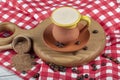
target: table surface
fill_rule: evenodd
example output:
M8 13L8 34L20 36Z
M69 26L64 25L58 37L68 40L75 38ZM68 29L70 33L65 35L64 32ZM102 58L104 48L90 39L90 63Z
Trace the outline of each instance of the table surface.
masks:
M2 67L1 65L0 68L0 80L23 80L17 76L12 72L8 70L7 69Z

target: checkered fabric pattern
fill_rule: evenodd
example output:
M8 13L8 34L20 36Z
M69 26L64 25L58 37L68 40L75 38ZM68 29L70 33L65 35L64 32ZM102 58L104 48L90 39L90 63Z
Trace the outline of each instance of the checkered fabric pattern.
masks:
M120 61L120 16L120 6L119 8L120 3L116 0L5 0L0 2L0 22L6 22L6 21L15 23L16 24L21 28L26 29L31 29L33 28L39 23L50 16L51 12L55 9L62 6L70 6L76 8L82 14L89 16L94 19L101 24L104 29L106 33L106 46L104 50L101 54L107 54L112 57L115 58L116 58ZM112 61L101 56L102 55L99 56L94 60L86 65L80 66L81 67L76 67L79 71L80 69L80 74L73 73L71 70L71 68L68 68L66 72L55 72L50 69L46 64L39 59L37 58L36 60L39 64L32 68L29 72L25 74L21 74L21 73L15 70L15 68L10 66L11 62L11 58L15 53L15 52L11 50L6 50L8 51L4 51L0 52L0 65L1 65L11 70L19 76L25 80L30 80L35 73L40 73L40 75L39 80L76 80L76 77L83 74L89 74L89 77L95 78L97 80L120 80L120 64L117 64ZM92 64L93 63L97 64L97 69L99 70L93 71L92 70L91 64ZM101 66L102 61L107 63L106 66Z

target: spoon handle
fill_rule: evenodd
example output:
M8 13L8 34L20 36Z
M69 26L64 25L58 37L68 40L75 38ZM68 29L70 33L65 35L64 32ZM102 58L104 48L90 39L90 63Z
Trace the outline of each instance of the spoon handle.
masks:
M0 46L0 51L10 49L12 49L12 45L11 44L7 44L9 45Z

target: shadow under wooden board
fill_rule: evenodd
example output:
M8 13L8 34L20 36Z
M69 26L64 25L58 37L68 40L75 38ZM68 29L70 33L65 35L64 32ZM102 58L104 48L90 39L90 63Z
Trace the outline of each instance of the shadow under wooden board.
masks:
M73 66L77 66L81 65L86 64L91 61L95 59L96 57L100 55L100 54L103 50L105 46L106 38L105 33L102 27L99 23L92 19L91 24L88 28L89 34L90 32L90 37L87 43L84 48L75 52L70 52L66 53L62 52L58 52L51 49L46 46L43 40L44 39L43 36L44 32L49 25L53 23L51 21L49 18L45 20L36 27L39 27L40 28L39 33L40 34L39 37L36 37L40 40L38 40L39 42L36 41L34 44L34 49L37 55L45 61L47 62L51 62L57 64L57 65L61 65L69 67Z

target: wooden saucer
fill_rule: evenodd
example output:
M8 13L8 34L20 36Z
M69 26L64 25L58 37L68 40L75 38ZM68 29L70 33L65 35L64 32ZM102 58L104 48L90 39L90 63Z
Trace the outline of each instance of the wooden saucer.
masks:
M103 50L105 46L105 39L106 41L105 37L106 39L105 33L101 25L99 25L99 23L92 19L91 24L88 28L89 34L90 32L90 37L86 45L87 47L87 49L82 49L74 52L70 52L66 54L67 53L55 51L46 46L43 40L44 32L48 26L53 22L49 19L49 18L45 20L37 26L37 27L41 28L39 30L39 35L40 33L39 37L36 37L36 39L39 39L35 42L34 43L34 50L37 55L43 60L47 62L51 62L58 65L61 65L69 67L73 66L77 66L81 65L86 64L91 61L95 59L96 57L100 55L100 54Z
M82 33L80 33L78 40L72 42L68 44L63 46L64 47L59 48L61 47L56 46L56 42L57 42L54 38L52 34L53 24L50 24L46 29L44 32L43 36L43 40L47 47L48 47L55 51L66 52L71 52L76 51L80 49L85 46L85 45L88 41L90 36L90 34L88 30L86 32ZM75 44L77 41L80 41L80 44L79 45Z

